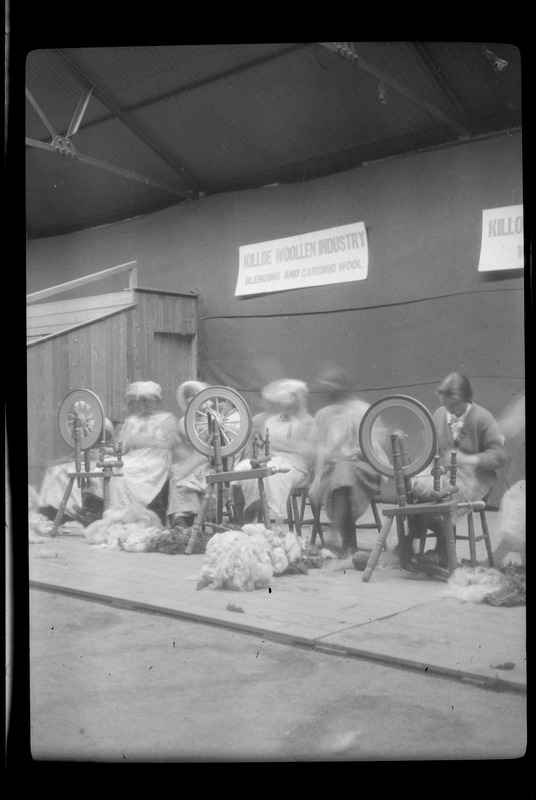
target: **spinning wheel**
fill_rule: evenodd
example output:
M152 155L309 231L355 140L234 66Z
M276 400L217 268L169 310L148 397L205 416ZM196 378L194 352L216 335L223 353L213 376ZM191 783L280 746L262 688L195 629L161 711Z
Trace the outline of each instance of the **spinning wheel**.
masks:
M102 440L105 418L104 408L98 396L88 389L78 389L69 393L61 403L58 415L58 424L61 435L66 444L74 447L77 441L81 450L88 450Z
M396 433L405 452L404 477L410 478L416 475L432 462L436 451L436 434L432 416L424 405L410 397L402 395L393 395L381 399L373 403L363 416L359 433L360 446L364 456L368 462L377 472L386 477L395 477L395 469L390 437ZM375 443L381 443L384 453L376 447Z
M440 491L440 457L436 454L437 440L433 419L425 406L413 398L402 395L395 395L380 399L371 405L363 417L359 433L360 444L364 457L375 470L386 477L395 479L398 506L381 511L386 518L364 570L362 580L368 582L384 547L394 518L395 518L400 545L404 538L404 520L416 522L429 514L441 517L446 543L448 562L448 569L438 568L435 573L438 577L448 578L458 566L452 515L459 508L481 509L486 504L480 501L459 503L451 496L459 490L455 484L456 464L456 450L451 454L450 487L448 491ZM414 504L411 478L424 470L433 460L434 491L430 494L436 501Z
M113 473L113 467L123 467L121 442L114 449L113 458L105 454L104 436L105 426L105 415L103 405L98 396L88 389L77 389L67 394L60 406L58 414L58 424L61 436L66 444L74 448L75 471L68 473L69 479L49 535L55 536L60 524L75 481L82 491L88 487L90 479L98 478L103 480L103 506L105 511L109 506L109 483L111 478L123 473ZM101 446L97 466L102 468L101 472L91 471L91 458L90 451L98 442Z
M186 410L184 420L187 437L194 448L199 452L205 455L211 455L213 451L213 434L215 422L220 432L220 453L223 458L230 456L241 450L247 441L251 432L252 420L249 408L239 393L227 387L218 386L205 389L198 393L190 402Z
M213 469L206 477L207 486L200 510L192 526L190 537L184 553L191 554L198 536L205 522L205 517L213 491L217 487L217 503L216 524L208 523L220 531L226 529L221 524L223 502L222 497L224 483L228 486L233 481L256 479L258 483L263 524L270 529L270 517L263 479L281 471L285 472L289 470L266 465L239 471L224 471L224 459L240 451L249 439L252 425L252 418L248 407L239 393L227 387L217 386L204 389L192 398L185 412L184 421L186 433L189 441L198 452L211 457Z

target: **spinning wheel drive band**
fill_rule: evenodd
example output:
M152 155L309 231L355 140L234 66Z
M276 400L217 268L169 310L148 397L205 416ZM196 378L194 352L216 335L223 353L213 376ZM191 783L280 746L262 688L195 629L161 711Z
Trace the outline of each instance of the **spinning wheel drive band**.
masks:
M404 469L404 476L413 477L425 469L435 456L437 444L435 428L431 414L423 404L413 398L403 395L392 395L374 402L365 413L361 422L359 433L360 447L368 463L383 476L394 477L394 468L392 462L392 449L390 435L398 433L407 453L409 463ZM386 453L382 454L373 444L378 442Z
M81 450L89 449L102 440L105 421L105 415L103 406L98 396L88 389L78 389L69 393L61 403L58 415L59 430L64 441L71 447L75 447L75 419L80 421L80 446Z
M247 441L251 432L252 420L248 406L239 393L227 387L215 386L203 390L193 397L186 410L184 420L187 437L194 448L202 454L209 455L213 453L211 419L216 420L220 428L221 456L226 457L234 454L241 450Z

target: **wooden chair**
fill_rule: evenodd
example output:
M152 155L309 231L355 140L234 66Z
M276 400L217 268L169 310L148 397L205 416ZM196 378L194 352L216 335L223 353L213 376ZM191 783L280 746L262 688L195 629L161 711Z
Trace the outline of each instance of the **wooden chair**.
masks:
M302 528L303 525L312 525L311 544L315 544L317 535L319 536L322 546L325 547L325 543L321 520L321 507L312 503L309 497L307 487L292 490L287 503L287 521L290 531L293 531L295 525L297 535L301 538ZM380 532L382 524L377 507L376 501L373 497L371 501L371 508L374 518L374 522L362 523L356 523L356 529L374 529ZM308 520L304 520L305 510L308 503L312 514L312 519ZM301 502L298 509L298 500ZM332 523L325 522L326 526Z
M471 508L467 516L467 535L463 535L458 532L459 526L453 525L453 531L455 540L469 541L470 561L471 566L474 567L478 565L476 550L476 544L483 540L485 543L489 566L494 568L493 550L486 517L485 508L476 509ZM435 533L424 531L420 538L419 545L419 554L421 555L425 552L426 541L428 538L435 537ZM476 536L474 521L474 510L479 514L482 533ZM491 488L482 501L486 504L492 491Z
M386 518L362 576L363 583L369 581L381 553L385 546L393 521L396 520L399 543L404 532L404 526L409 517L418 516L433 515L441 517L446 541L448 568L437 567L434 574L447 580L458 566L455 531L452 519L453 513L460 508L468 508L470 513L474 510L481 511L485 509L485 501L465 502L457 502L454 495L457 490L455 483L456 473L456 451L451 452L450 485L451 491L440 490L441 469L439 465L439 455L434 456L434 466L432 473L434 477L433 502L414 504L411 480L404 473L403 464L407 463L405 452L396 434L392 434L393 462L398 506L381 511ZM421 540L427 535L425 530Z
M320 518L321 508L318 507L310 500L307 487L293 489L287 501L287 523L291 532L296 528L297 535L301 538L303 525L312 525L311 544L315 544L317 534L324 548L325 542ZM312 514L312 519L305 520L305 510L308 503ZM300 504L298 509L298 499Z

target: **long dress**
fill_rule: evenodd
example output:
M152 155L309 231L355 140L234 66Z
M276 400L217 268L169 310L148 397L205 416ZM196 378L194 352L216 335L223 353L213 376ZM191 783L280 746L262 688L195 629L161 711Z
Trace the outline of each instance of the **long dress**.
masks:
M124 508L132 505L141 504L146 507L157 497L169 478L172 459L172 449L176 443L178 419L169 412L158 411L147 415L133 415L125 419L121 432L118 438L123 444L123 467L117 471L123 473L122 477L116 476L110 480L110 507L114 509Z
M54 463L49 464L44 474L39 493L39 508L45 509L49 508L58 509L62 500L69 481L69 473L76 472L76 466L71 454ZM81 509L83 505L82 492L75 479L65 509L64 513L74 519L78 519L79 513L77 509ZM103 481L98 478L89 478L86 491L101 499L103 495ZM96 464L100 456L100 451L92 448L89 452L90 471L99 471ZM81 471L85 471L84 465Z
M308 457L309 435L313 419L311 415L305 413L299 416L286 417L280 414L263 417L264 429L262 435L268 428L270 445L270 458L266 466L289 471L278 472L263 479L269 511L272 519L281 520L286 517L286 506L289 495L293 489L308 486ZM260 499L258 480L254 478L238 482L244 496L246 508ZM251 464L247 458L235 465L234 470L238 471L251 469Z
M336 489L350 488L351 514L354 521L363 515L369 506L372 498L380 489L382 478L365 460L359 445L359 430L361 421L369 406L366 402L353 398L326 406L316 413L312 433L312 440L315 450L313 458L313 477L309 490L309 496L314 503L323 505L329 519L333 520L332 494ZM378 451L378 456L382 455L379 443L374 442L374 446Z

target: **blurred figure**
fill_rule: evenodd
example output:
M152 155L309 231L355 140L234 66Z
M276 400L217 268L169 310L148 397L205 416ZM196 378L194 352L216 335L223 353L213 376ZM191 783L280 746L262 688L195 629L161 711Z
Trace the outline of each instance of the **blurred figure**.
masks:
M205 478L210 470L210 458L195 449L187 437L185 426L184 416L189 403L202 390L209 388L209 384L195 380L183 382L178 388L176 397L179 410L178 433L177 440L174 447L168 498L167 515L171 527L179 526L186 529L190 527L200 510L201 505L207 486ZM215 509L209 509L208 519Z
M459 502L470 502L481 500L495 484L497 477L497 470L505 463L504 440L496 421L489 411L473 402L473 390L467 377L457 371L448 375L436 390L442 404L433 414L440 465L448 469L441 477L441 490L448 491L450 477L448 471L452 450L457 450L457 465L456 484L459 490L453 497ZM448 566L447 552L442 517L433 515L408 516L409 533L404 543L397 550L403 567L409 565L413 557L413 540L421 535L428 528L437 535L436 548L424 554L422 561L441 567ZM433 475L423 473L413 479L413 495L416 502L429 502L433 488ZM455 526L470 510L460 509L452 514L452 521Z
M110 482L110 509L117 509L139 504L151 508L167 485L172 461L172 450L176 443L178 420L172 413L160 410L162 391L160 385L151 381L141 381L130 384L127 388L125 396L129 413L122 426L119 437L123 447L122 459L124 464L120 471L122 476L114 476Z
M280 379L272 382L262 389L261 396L266 410L255 416L252 422L253 436L257 430L263 438L269 433L269 459L265 466L287 470L283 472L278 472L264 479L264 485L271 519L282 520L286 517L287 501L292 490L306 486L308 481L308 462L309 436L313 419L307 408L308 388L303 381L291 379ZM260 498L257 479L250 479L235 483L234 496L239 519L245 523L253 522L260 514ZM242 460L233 468L237 471L252 469L250 461L253 455L252 437L244 451Z
M525 458L525 433L526 429L525 392L510 403L498 419L499 428L505 439L504 448L509 465L506 477L508 488L501 500L499 518L499 542L493 553L495 566L499 568L509 561L507 557L518 553L521 564L525 565L526 525L526 481Z
M342 556L345 557L357 551L356 522L367 510L373 497L380 490L382 478L365 460L359 445L359 431L362 418L370 406L352 392L349 378L342 369L330 369L321 376L317 383L327 393L327 404L315 414L311 437L311 482L308 495L315 505L323 504L326 513L341 540ZM386 455L381 451L380 442L374 442L375 446L387 461Z
M76 466L72 455L62 457L48 465L43 478L38 499L39 512L50 519L54 520L69 482L69 473L76 472ZM82 491L75 480L63 515L80 522L92 521L103 512L103 481L98 478L89 478L86 488ZM104 425L105 447L113 448L114 437L113 424L106 417ZM100 471L96 465L100 458L100 446L89 449L90 471Z

